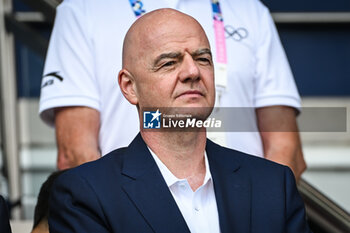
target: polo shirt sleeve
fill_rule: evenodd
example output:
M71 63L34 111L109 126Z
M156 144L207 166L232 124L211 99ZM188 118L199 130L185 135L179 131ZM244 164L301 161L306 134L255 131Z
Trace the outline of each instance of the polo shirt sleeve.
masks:
M277 105L281 105L293 107L300 110L300 98L286 55L284 51L275 26L269 11L260 1L256 1L260 6L258 12L260 20L256 25L255 29L258 33L255 51L256 51L256 67L254 80L255 84L254 103L254 107L258 108L261 107Z
M99 87L95 76L93 48L93 43L89 32L91 31L89 21L94 16L88 11L88 7L84 0L66 0L58 6L53 30L51 36L43 73L39 112L40 116L44 122L52 126L54 123L54 108L69 106L85 106L100 110L100 102Z

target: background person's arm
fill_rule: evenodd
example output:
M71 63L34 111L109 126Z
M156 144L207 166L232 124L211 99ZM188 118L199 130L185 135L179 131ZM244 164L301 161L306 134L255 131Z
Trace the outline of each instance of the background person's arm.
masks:
M292 170L297 180L299 180L301 175L306 168L306 164L304 160L296 119L295 109L287 106L272 106L268 107L258 108L256 111L259 130L262 138L265 158L290 167Z
M77 0L75 1L64 1L57 7L55 21L53 30L51 34L50 41L44 68L40 100L40 116L47 125L56 126L56 135L58 151L58 161L57 168L62 169L73 167L85 162L98 158L100 155L98 148L98 135L100 122L99 118L101 95L95 69L95 56L93 48L92 28L93 17L90 12L91 6L83 0ZM75 106L86 106L84 107L73 107Z
M74 167L86 162L98 159L101 155L99 149L98 142L98 138L100 122L100 116L97 110L87 107L63 107L55 109L55 116L56 138L58 151L57 166L60 170Z

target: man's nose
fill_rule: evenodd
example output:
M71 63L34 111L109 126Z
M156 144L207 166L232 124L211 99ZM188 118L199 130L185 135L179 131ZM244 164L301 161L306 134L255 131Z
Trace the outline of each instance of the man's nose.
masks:
M181 65L181 69L179 74L179 78L182 82L195 81L195 80L200 79L200 73L198 65L191 55L187 54L186 54L183 59L183 61Z

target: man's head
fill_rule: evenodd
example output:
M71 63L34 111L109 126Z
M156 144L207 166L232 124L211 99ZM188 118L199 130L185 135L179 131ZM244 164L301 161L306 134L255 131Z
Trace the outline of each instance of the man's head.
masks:
M208 112L203 112L206 118L210 113L208 110L214 106L215 98L214 70L210 47L208 40L203 29L197 21L189 16L172 9L161 9L149 13L138 19L130 28L125 38L123 48L123 68L119 74L119 84L123 94L131 104L137 105L140 110L146 107L162 107L177 108L181 107L194 108L199 107L207 109Z

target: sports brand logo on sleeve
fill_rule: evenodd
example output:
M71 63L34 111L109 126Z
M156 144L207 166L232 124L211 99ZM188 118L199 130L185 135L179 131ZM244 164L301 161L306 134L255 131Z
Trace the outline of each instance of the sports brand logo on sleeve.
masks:
M160 118L161 114L158 109L157 111L144 111L143 114L143 128L146 129L159 129L161 126L161 120Z
M42 88L43 88L50 85L54 84L54 78L55 78L60 81L62 82L63 81L63 77L61 75L60 76L58 71L54 71L56 72L52 72L47 74L43 76L43 80L45 78L47 78L41 87Z

